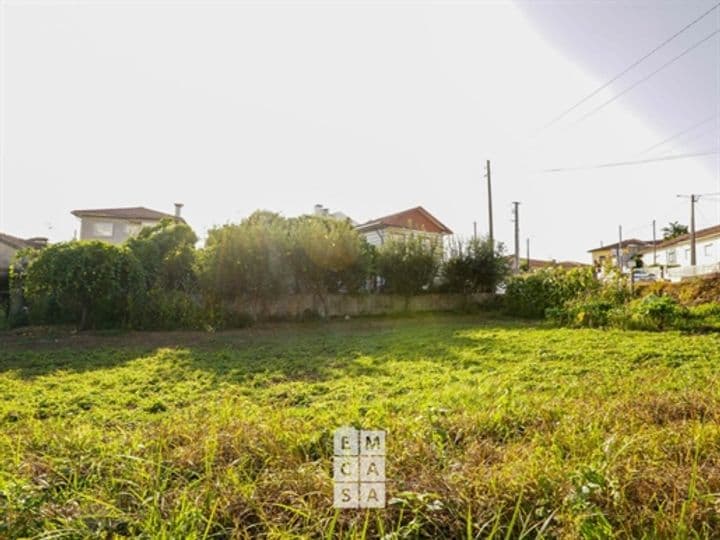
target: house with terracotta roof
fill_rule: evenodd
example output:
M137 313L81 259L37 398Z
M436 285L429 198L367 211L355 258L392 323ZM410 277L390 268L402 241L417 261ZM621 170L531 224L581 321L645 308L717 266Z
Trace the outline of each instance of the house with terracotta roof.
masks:
M169 218L185 222L181 216L182 204L176 202L174 215L142 207L73 210L71 214L80 219L80 240L99 240L114 244L121 244L129 238L138 234L142 228L156 225L163 219Z
M720 273L720 225L717 225L697 230L695 234L696 242L696 264L692 267L691 260L691 234L685 234L669 239L658 242L653 249L651 242L642 250L643 265L649 268L656 267L661 270L663 274L673 280L678 280L689 277L711 274Z
M371 220L355 226L356 230L365 237L371 245L379 246L392 239L400 239L411 236L419 236L433 240L442 241L443 237L454 233L421 205L413 208Z

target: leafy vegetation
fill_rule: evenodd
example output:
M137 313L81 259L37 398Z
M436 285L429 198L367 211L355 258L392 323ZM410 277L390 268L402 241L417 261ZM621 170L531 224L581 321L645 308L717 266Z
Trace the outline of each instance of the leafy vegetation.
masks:
M119 247L96 241L63 243L54 245L44 249L28 267L22 281L25 297L32 306L31 321L40 323L57 322L74 322L80 328L121 325L125 323L130 304L143 287L143 273L139 263L126 247Z
M389 239L379 248L377 258L377 266L379 275L383 277L383 290L407 296L420 293L430 289L439 271L442 247L439 243L420 236L411 236L398 239Z
M558 267L550 267L515 276L508 280L504 302L508 313L516 316L532 318L541 318L545 316L547 311L563 307L566 302L600 289L601 285L591 268L576 268L568 270Z
M448 257L442 267L442 275L446 289L450 291L468 294L482 292L495 292L497 288L509 275L509 263L504 254L504 249L501 244L495 249L487 239L474 238L467 242L456 241L451 245Z
M683 225L676 221L672 221L666 226L661 229L663 235L663 239L666 240L672 239L683 235L688 233L688 225Z
M535 324L464 317L430 316L400 320L370 320L270 327L223 333L36 334L2 334L0 353L0 537L137 538L333 538L712 538L720 528L716 494L720 492L720 335L549 328ZM388 508L370 511L332 510L332 431L344 424L388 430Z

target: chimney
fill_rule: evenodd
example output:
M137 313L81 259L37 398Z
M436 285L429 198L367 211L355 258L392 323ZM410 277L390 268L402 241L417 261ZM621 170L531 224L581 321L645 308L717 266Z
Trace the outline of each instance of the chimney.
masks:
M181 213L182 207L185 205L182 203L174 203L175 209L175 216L176 218L180 218L181 217Z

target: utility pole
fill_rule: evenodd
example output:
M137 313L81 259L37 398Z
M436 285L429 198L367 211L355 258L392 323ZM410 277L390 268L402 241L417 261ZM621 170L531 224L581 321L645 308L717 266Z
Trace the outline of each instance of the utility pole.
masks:
M526 238L526 253L528 272L530 269L530 239L528 238Z
M691 203L690 218L690 238L691 242L690 251L691 260L690 262L691 266L696 266L696 239L695 216L695 203L699 201L701 195L697 194L692 194L688 195L677 195L677 197L682 198L689 198Z
M622 227L623 226L619 225L618 230L619 238L617 250L617 257L618 267L622 273L623 266L622 261Z
M473 238L476 239L477 239L477 221L474 221L473 224Z
M652 222L653 240L653 266L657 266L657 254L656 227L656 221L654 218Z
M492 200L491 175L490 160L486 160L486 173L487 183L488 205L489 232L488 236L488 240L491 247L494 253L494 238L493 221Z
M514 272L518 274L520 266L519 241L519 206L520 202L513 201L513 205L514 237Z

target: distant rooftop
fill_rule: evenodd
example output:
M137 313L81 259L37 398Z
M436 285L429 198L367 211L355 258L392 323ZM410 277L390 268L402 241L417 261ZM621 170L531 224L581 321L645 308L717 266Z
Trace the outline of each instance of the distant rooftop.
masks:
M116 208L94 209L73 210L71 214L77 217L95 217L121 219L157 221L166 218L185 220L174 215L142 207L130 207L128 208Z
M646 241L633 238L631 239L623 240L621 248L624 248L632 246L643 247L647 245L652 245L652 241ZM589 250L587 251L591 253L598 251L603 251L608 250L617 249L618 245L618 241L614 243Z
M396 227L423 231L432 233L449 234L453 234L451 230L421 206L420 206L371 220L355 227L360 231L367 231L389 227Z

